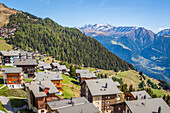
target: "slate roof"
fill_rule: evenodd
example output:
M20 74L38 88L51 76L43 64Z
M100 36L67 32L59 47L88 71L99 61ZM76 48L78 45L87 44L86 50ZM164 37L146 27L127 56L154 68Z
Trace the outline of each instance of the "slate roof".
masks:
M37 65L36 59L14 59L14 65L17 65L15 66L20 65Z
M56 87L50 80L45 80L47 81L36 81L29 83L25 83L25 86L29 88L29 91L30 89L33 93L35 97L43 97L48 95L43 91L40 91L40 88L46 88L44 87L49 88L49 91L47 91L51 94L52 93L59 93L58 89Z
M26 56L27 52L28 51L20 51L20 55L22 56Z
M35 80L41 81L44 80L63 80L63 78L61 74L56 72L37 72L39 73L34 73L36 77L35 76Z
M0 51L0 53L4 56L19 56L20 51Z
M125 101L126 104L132 112L133 113L157 113L158 111L158 109L161 105L161 113L168 113L170 112L170 108L162 98L153 98L149 99L137 100L129 101Z
M3 73L21 73L22 72L22 68L4 68L0 69L5 72Z
M62 101L57 101L47 102L47 103L52 110L56 110L60 113L82 113L80 112L85 113L96 113L100 111L91 103L89 103L89 101L84 97L80 97L76 98L72 98L72 102L74 102L74 106L73 107L71 103L69 103L70 99L60 100Z
M45 69L52 69L51 65L47 63L43 62L40 61L38 65L38 67L43 67Z
M57 67L59 71L66 70L67 70L67 67L65 65L61 65Z
M114 83L112 79L108 78L104 78L106 79L99 79L89 80L85 80L86 83L92 95L92 96L103 95L109 95L118 94L122 93L120 91ZM106 86L107 83L107 88Z
M114 83L116 86L120 86L119 82L115 81Z
M131 92L131 93L136 99L136 95L140 101L140 99L144 99L144 97L145 95L147 99L151 98L149 94L145 91L137 91L135 92Z
M60 64L58 63L53 63L51 64L55 67L60 66Z
M81 73L90 72L88 69L84 70L80 69L76 69L76 73Z
M93 78L97 76L93 73L92 73L88 70L86 70L76 69L76 73L79 73L81 78Z

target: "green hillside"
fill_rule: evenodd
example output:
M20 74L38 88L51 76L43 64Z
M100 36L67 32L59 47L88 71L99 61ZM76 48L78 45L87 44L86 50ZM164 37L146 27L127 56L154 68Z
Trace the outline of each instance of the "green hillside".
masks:
M48 18L42 19L35 16L31 15L28 13L25 13L21 14L15 14L10 16L10 20L8 26L10 28L12 23L19 23L19 26L15 34L15 38L11 38L9 39L9 43L22 48L22 49L31 48L34 50L38 50L40 53L45 54L52 56L57 60L66 61L69 63L77 64L81 66L89 67L94 67L102 69L108 69L117 71L122 70L122 71L126 70L130 69L128 68L134 69L133 65L130 64L125 61L124 61L109 51L101 44L96 40L90 37L88 37L84 34L79 31L78 29L74 28L63 27L59 25L52 20Z

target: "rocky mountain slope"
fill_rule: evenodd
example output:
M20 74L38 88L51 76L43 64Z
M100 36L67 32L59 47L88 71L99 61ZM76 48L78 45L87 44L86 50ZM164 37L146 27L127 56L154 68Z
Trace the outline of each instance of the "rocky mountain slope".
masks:
M0 3L0 27L2 27L4 25L9 23L9 16L12 14L21 13L21 11L17 11L17 10L6 7L4 4Z
M170 30L168 29L162 31L157 34L154 33L150 30L141 27L129 26L131 27L126 26L116 27L109 24L104 24L100 25L97 24L93 25L86 25L81 27L77 27L78 29L84 33L89 36L91 36L96 39L112 52L117 55L124 60L126 60L131 63L133 63L138 70L141 70L146 74L157 79L163 79L169 82L170 82L169 63L170 61L169 56L170 58L169 52L170 48L169 47L169 37L170 39L169 32Z

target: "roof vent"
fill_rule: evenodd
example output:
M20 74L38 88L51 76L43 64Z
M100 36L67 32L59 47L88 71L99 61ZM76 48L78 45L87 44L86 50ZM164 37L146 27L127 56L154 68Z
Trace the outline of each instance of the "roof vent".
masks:
M146 95L145 94L143 98L146 99Z
M98 83L98 81L95 82Z
M141 104L144 105L146 104L142 102Z
M102 91L102 89L99 90Z

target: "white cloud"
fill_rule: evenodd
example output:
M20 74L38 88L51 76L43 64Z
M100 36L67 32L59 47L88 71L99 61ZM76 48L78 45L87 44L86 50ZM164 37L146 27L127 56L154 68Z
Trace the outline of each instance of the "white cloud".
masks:
M164 28L158 28L158 31L161 31L165 29L170 29L170 27L166 27Z

